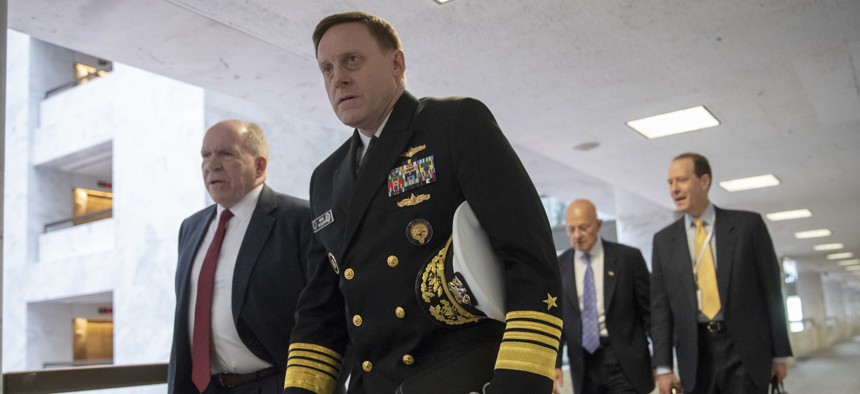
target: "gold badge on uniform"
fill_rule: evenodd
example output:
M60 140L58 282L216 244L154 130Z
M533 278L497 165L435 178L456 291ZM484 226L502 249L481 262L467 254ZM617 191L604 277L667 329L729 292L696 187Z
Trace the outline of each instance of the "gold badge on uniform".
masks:
M433 230L431 224L427 221L423 219L415 219L408 224L407 229L407 237L412 244L419 245L423 245L431 239L433 234Z
M335 273L339 275L339 268L336 259L332 253L328 253L328 255L329 261Z
M415 147L411 147L405 152L401 155L403 157L410 158L412 157L419 152L425 149L427 145L422 145Z
M420 194L416 196L413 192L410 197L404 199L396 203L398 207L414 206L419 204L431 198L430 194Z

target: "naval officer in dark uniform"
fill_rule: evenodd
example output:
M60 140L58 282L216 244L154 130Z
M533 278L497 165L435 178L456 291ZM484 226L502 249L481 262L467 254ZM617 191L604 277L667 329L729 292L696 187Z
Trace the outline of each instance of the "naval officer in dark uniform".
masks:
M310 188L314 235L309 257L315 271L299 302L285 380L285 393L328 393L334 388L348 341L352 346L352 366L348 393L440 392L449 393L550 393L562 322L557 300L561 291L555 252L546 215L533 183L487 107L473 98L417 98L405 91L405 60L398 36L386 21L363 12L330 15L319 23L313 35L317 59L333 109L342 123L355 128L353 136L319 165L312 176ZM467 200L487 234L503 275L504 296L500 297L505 312L495 320L483 316L467 282L450 270L452 222L455 210Z

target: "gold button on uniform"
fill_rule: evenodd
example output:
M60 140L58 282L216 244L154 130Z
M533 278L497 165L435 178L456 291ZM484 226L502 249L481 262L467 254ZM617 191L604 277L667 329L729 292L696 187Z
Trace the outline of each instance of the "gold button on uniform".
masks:
M373 368L373 364L369 361L364 361L362 364L362 369L366 372L371 372Z
M398 307L395 309L395 313L398 318L402 319L404 318L406 313L403 307Z
M395 267L399 264L399 260L396 256L392 255L390 255L387 259L387 264L391 267Z
M353 320L352 320L354 325L358 327L359 325L360 327L363 321L361 316L359 315L354 315Z
M414 363L414 359L412 355L408 354L405 354L402 358L403 363L408 366L408 365L412 365Z
M353 279L354 275L354 273L353 269L349 268L347 268L344 272L344 277L346 280L350 280Z

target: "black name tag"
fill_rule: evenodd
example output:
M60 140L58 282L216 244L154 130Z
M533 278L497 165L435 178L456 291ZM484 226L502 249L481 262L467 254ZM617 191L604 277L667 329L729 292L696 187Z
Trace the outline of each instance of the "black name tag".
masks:
M334 222L333 214L331 210L328 210L320 216L313 220L312 225L314 233L319 231L330 224Z

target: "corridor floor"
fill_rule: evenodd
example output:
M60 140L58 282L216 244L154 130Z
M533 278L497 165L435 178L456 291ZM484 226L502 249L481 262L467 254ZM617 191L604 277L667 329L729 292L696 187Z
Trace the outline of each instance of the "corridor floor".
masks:
M831 348L820 350L805 357L797 358L788 371L788 377L784 383L784 388L788 394L860 394L860 335L851 339L836 344ZM561 394L567 394L572 393L569 371L565 371L565 386L561 389Z
M832 348L820 350L806 357L798 358L788 371L788 377L784 383L786 391L790 394L860 394L860 336L835 344Z

